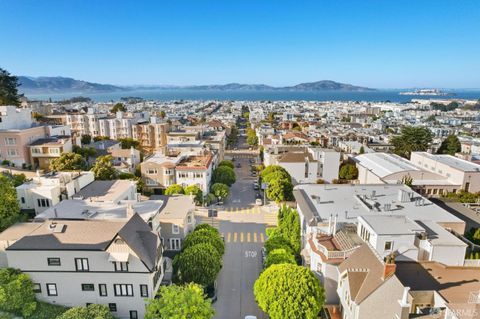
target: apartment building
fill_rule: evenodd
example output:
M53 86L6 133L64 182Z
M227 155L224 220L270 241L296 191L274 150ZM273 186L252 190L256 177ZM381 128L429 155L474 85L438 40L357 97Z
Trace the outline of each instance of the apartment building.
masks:
M34 283L34 290L38 299L47 302L71 307L76 306L85 306L92 303L106 305L115 317L133 319L144 318L145 312L146 298L153 298L161 282L164 273L160 233L152 230L149 226L137 213L124 220L49 220L39 223L29 223L17 224L0 234L0 239L5 246L5 253L8 267L16 268L29 275Z
M129 149L124 149L118 148L112 149L109 153L113 158L113 164L116 169L121 172L134 173L136 168L140 163L140 151L132 147Z
M155 117L151 117L149 123L139 123L133 126L132 129L133 138L139 141L141 147L144 151L148 153L152 153L156 151L160 151L166 147L167 141L167 135L171 126L165 122L161 122Z
M29 145L30 153L31 158L30 163L32 163L34 169L38 169L49 170L50 162L54 159L59 158L63 153L72 152L72 139L68 136L58 136L54 137L42 138L33 142Z
M213 174L213 168L214 158L211 152L204 149L192 152L167 151L167 154L157 153L148 158L142 163L141 168L142 178L147 188L158 193L172 184L179 184L184 186L193 185L199 186L206 195L208 193L211 179Z
M423 152L412 152L410 162L417 166L422 168L427 171L443 176L453 184L458 185L458 190L462 189L463 190L474 193L480 191L480 165L475 163L466 161L450 155L440 155Z
M33 210L37 214L42 212L50 207L54 206L63 200L71 198L79 191L94 181L94 173L89 171L87 172L65 172L51 173L41 176L39 175L31 180L17 187L16 190L21 209L28 210Z
M32 123L31 108L19 108L15 106L0 106L0 130L25 129L30 128Z

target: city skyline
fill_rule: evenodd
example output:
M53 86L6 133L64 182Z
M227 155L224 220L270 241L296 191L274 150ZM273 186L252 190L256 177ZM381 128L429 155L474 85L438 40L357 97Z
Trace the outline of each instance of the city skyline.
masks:
M180 3L126 2L119 3L108 1L97 3L73 2L45 1L40 4L33 1L5 1L0 4L0 36L9 49L0 51L1 66L16 75L37 76L63 76L93 82L117 85L190 85L240 83L286 86L306 82L329 80L375 88L437 87L442 88L480 88L480 66L476 58L480 53L479 17L480 7L475 1L429 1L400 3L373 1L359 3L354 1L338 3L306 1L301 5L272 2L218 2L198 3L194 1L184 1Z

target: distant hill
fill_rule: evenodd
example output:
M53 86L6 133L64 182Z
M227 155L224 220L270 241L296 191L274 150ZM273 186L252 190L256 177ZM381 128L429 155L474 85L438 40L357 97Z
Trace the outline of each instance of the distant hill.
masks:
M88 82L65 77L35 77L19 76L18 79L20 84L19 91L23 93L87 93L106 92L123 91L127 89L118 86Z
M203 85L183 86L161 85L144 85L123 87L106 84L102 84L83 81L65 77L35 77L19 76L20 92L37 94L46 93L86 93L109 92L125 91L146 90L187 90L210 91L360 91L376 91L374 89L346 84L328 80L306 83L302 83L294 86L278 87L269 86L264 84L246 84L232 83L220 85Z

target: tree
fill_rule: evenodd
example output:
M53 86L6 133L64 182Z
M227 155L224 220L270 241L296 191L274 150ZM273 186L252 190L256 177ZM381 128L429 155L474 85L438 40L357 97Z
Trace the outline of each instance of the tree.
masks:
M20 101L21 95L19 95L17 87L19 86L17 77L12 75L7 71L1 68L0 69L0 105L9 105L20 106Z
M126 108L124 104L120 103L116 103L112 108L110 111L112 112L110 113L117 113L119 111L126 112L127 109Z
M342 179L349 180L353 180L358 178L358 171L357 167L353 164L349 163L346 163L341 166L339 173L339 178Z
M274 231L274 235L270 237L266 240L264 245L267 255L272 251L276 249L283 249L287 251L289 253L293 255L294 253L291 247L290 248L290 243L284 238L281 236L277 235L277 231Z
M80 147L76 145L74 145L73 148L73 152L80 155L85 158L85 159L88 163L89 158L95 156L97 153L96 149L93 147Z
M248 127L246 131L247 139L247 144L254 146L258 145L258 138L256 135L256 131L253 129L249 127Z
M194 199L196 203L200 203L202 202L203 192L199 187L199 186L192 184L194 185L190 185L184 188L184 192L186 195L190 195L194 196Z
M219 237L219 233L218 229L215 228L208 224L204 223L197 225L194 230L195 231L205 230L215 235L218 235Z
M391 141L394 147L394 153L398 155L406 158L410 158L411 152L416 151L426 151L432 141L432 134L428 128L408 126L402 128L401 135L393 137Z
M227 185L230 186L236 181L235 173L233 169L229 167L225 166L220 166L216 168L213 174L213 182L216 183L222 183Z
M224 242L218 233L216 234L207 229L199 229L192 232L186 236L184 241L182 245L183 245L182 249L185 250L193 246L204 243L212 245L217 251L220 255L224 255L225 247Z
M85 307L75 307L71 308L65 312L61 315L56 318L58 319L113 319L115 318L111 313L107 305L103 305L95 304L91 304Z
M72 152L64 153L58 158L54 159L50 162L50 170L55 171L73 171L82 170L86 169L86 162L84 158L80 155Z
M12 225L20 219L20 208L19 203L17 199L17 194L12 181L7 177L2 174L0 174L0 232L4 230Z
M267 268L275 264L284 264L282 263L296 264L296 261L294 255L290 252L283 248L278 248L280 249L275 249L269 252L265 261L265 268Z
M8 177L10 178L12 183L15 188L21 185L26 182L27 179L25 174L21 173L19 174L13 174L10 176Z
M112 180L117 178L117 172L112 163L113 157L110 155L107 155L103 156L99 156L96 160L94 165L91 170L94 172L95 178L97 180Z
M232 169L234 169L234 163L232 161L228 160L225 160L221 161L218 165L218 167L222 166L226 166Z
M301 234L300 219L297 211L296 210L286 206L284 206L283 213L281 216L279 213L278 228L278 235L282 236L289 244L293 251L296 256L300 253L301 239Z
M121 143L121 148L124 149L129 149L132 147L136 148L140 145L139 141L132 138L121 138L117 140Z
M217 275L221 268L222 264L221 256L215 248L211 244L203 243L189 247L175 257L173 263L174 271L176 276L174 277L181 283L188 283L193 282L201 285L205 287L213 283Z
M293 185L290 179L284 178L279 179L274 179L269 182L266 192L267 197L271 200L278 202L288 201L293 199Z
M271 319L297 318L310 319L317 318L318 314L324 303L325 298L324 293L324 289L320 285L319 281L311 271L305 267L289 264L276 264L266 269L257 280L254 285L254 294L258 304L261 309L268 314Z
M365 153L365 149L363 145L362 145L359 150L359 154L364 154Z
M168 186L165 191L165 195L171 195L184 194L184 190L182 186L178 184L173 184L169 186Z
M277 165L269 165L262 171L261 175L262 179L265 179L267 175L270 175L271 173L279 171L283 173L287 176L289 175L287 171L282 167Z
M214 183L211 187L211 191L215 196L217 198L224 199L228 197L229 195L229 188L226 184L220 183Z
M167 286L160 286L159 290L157 294L158 298L149 300L146 310L145 319L184 319L188 318L193 319L210 319L214 316L215 312L211 304L211 301L205 298L203 288L199 285L191 283L184 286L173 285Z
M33 284L28 275L24 274L17 270L10 268L4 268L0 270L0 310L1 310L17 314L21 314L26 317L30 316L35 311L37 304L35 298L35 294L33 291Z
M437 154L448 154L454 156L455 154L456 153L461 151L461 144L457 136L451 134L443 141L440 147L437 152Z
M90 136L91 135L85 134L81 136L81 143L82 145L89 144L91 143L92 137Z

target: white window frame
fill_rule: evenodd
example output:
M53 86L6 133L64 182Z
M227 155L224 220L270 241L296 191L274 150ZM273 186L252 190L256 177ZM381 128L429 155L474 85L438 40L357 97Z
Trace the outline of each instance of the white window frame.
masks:
M6 137L4 138L5 144L6 145L17 145L17 139L14 137Z
M169 241L169 246L170 250L181 250L181 242L180 238L170 238Z
M180 227L177 225L176 224L172 224L172 234L180 234Z

